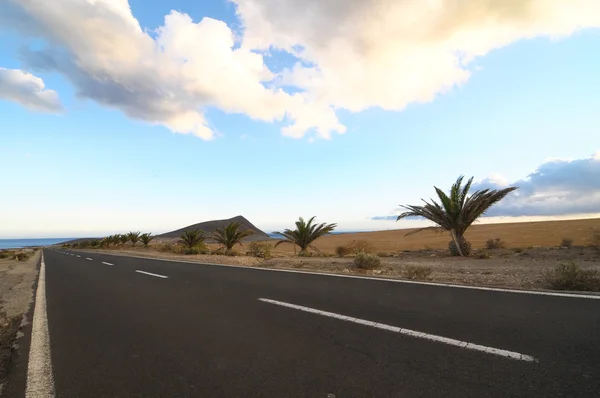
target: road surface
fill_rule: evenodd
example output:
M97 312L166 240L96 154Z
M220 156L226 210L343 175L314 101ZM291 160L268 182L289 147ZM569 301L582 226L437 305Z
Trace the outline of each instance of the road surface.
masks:
M599 397L600 391L600 299L536 295L252 269L125 257L105 254L44 250L46 300L52 380L57 397L428 397L539 396ZM15 394L26 387L25 358L20 358L8 384L7 394Z

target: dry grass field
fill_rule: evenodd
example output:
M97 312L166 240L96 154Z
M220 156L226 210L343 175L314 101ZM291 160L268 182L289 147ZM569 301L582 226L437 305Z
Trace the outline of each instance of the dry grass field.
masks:
M575 246L587 246L591 228L595 227L600 228L600 219L584 219L582 220L570 220L535 222L473 225L466 233L466 237L472 244L474 248L484 248L488 239L500 238L505 244L507 248L525 248L533 246L550 247L559 246L563 238L571 238ZM353 240L363 240L368 242L373 248L375 252L396 252L408 250L439 249L447 249L450 238L449 233L436 233L429 231L425 231L409 236L404 236L412 229L398 229L385 231L329 235L316 241L315 246L325 253L333 254L337 246L346 245ZM282 255L293 255L294 250L292 245L282 244L272 253Z

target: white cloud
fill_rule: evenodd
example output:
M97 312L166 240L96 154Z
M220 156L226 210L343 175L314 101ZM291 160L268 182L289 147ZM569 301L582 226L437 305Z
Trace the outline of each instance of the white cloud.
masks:
M243 42L247 48L268 48L272 46L294 53L310 66L299 64L283 73L282 84L294 85L306 90L311 96L339 108L357 111L376 106L390 110L401 110L409 103L431 101L435 96L467 81L470 75L467 65L475 58L516 41L539 36L556 37L567 36L580 29L600 26L600 2L594 0L363 0L230 0L237 4L239 14L245 26Z
M211 139L215 133L201 111L204 107L214 106L227 112L243 113L254 119L269 122L280 120L287 121L283 134L299 138L314 128L319 136L327 138L331 132L342 132L346 129L339 123L332 108L301 93L289 94L279 89L268 89L263 84L274 77L263 61L263 56L246 48L235 48L234 34L224 22L209 18L194 23L188 15L173 11L165 17L164 25L153 32L144 31L133 15L126 0L55 0L50 8L45 0L8 0L13 3L12 11L13 17L26 20L31 23L12 24L26 34L43 36L49 44L40 50L27 49L22 52L22 58L28 66L42 70L59 71L74 83L79 97L91 99L105 105L119 109L131 117L164 126L178 133L190 133L204 139Z
M3 99L16 102L29 109L42 112L57 113L61 112L63 108L59 100L58 94L52 90L45 89L45 85L42 79L24 71L15 69L0 68L0 99Z
M175 132L190 133L207 140L215 135L203 112L204 107L214 106L226 112L241 113L253 119L268 122L283 121L283 135L299 139L312 131L321 139L345 131L334 111L343 108L356 112L372 107L401 111L409 103L429 101L469 79L472 60L518 40L540 36L563 37L583 28L600 26L600 3L596 0L396 0L234 0L244 29L240 34L241 47L236 44L236 34L223 22L208 18L195 22L185 14L173 11L166 16L163 26L153 32L145 31L132 14L127 0L54 0L51 7L46 0L7 0L13 8L0 10L0 25L16 28L25 34L44 37L49 44L41 49L23 51L22 58L30 67L60 72L73 82L78 95L118 109L130 117L165 126ZM295 67L274 74L266 65L262 55L272 47L286 51L300 59ZM283 90L292 85L293 92Z

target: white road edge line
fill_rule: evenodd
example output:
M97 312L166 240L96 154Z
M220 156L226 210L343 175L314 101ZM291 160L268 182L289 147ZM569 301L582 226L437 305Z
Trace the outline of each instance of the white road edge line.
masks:
M25 398L42 398L55 397L54 382L51 359L46 302L45 279L45 267L44 258L42 252L41 264L39 274L33 318L31 342L29 354Z
M114 266L114 264L106 262L102 262L102 264L109 265L110 266Z
M136 256L122 255L103 252L100 254L118 257L145 259L146 260L172 262L189 264L233 268L238 268L250 270L303 274L323 276L377 281L430 286L437 287L446 287L472 290L476 290L498 292L560 297L600 300L600 295L568 293L563 293L548 291L523 290L477 286L473 286L431 282L424 282L378 277L371 277L352 275L346 275L323 272L316 272L282 269L221 264L176 260Z
M404 335L428 340L467 349L517 360L529 362L539 362L537 359L531 356L515 352L481 345L435 335L402 328L342 315L330 312L318 310L308 307L262 298L257 300L264 302L324 316L385 330L395 332Z
M152 276L160 278L164 278L164 279L168 278L168 276L157 274L152 273L139 270L136 270L135 272Z

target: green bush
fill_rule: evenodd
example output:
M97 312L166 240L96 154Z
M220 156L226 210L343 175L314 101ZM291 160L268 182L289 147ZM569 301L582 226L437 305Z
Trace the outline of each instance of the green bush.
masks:
M9 251L0 251L0 259L4 259L9 258L13 256L15 254Z
M596 270L583 270L575 263L571 261L565 264L559 266L547 274L545 279L546 285L549 289L560 290L585 291L600 291L600 276Z
M252 242L249 244L249 248L246 254L250 256L267 259L272 257L271 253L273 246L270 244L256 242Z
M354 263L358 269L370 270L377 268L381 265L381 259L376 255L371 253L359 252L354 258Z
M190 255L207 254L210 252L207 246L203 243L198 243L200 244L197 244L191 248L189 248L185 249L184 254Z
M14 255L13 259L17 261L25 261L31 256L27 253L23 252L19 252Z
M415 265L409 265L405 266L402 272L403 277L410 280L427 280L433 271L430 267Z
M505 247L505 245L503 241L499 238L494 238L496 239L490 239L486 241L486 248L490 250L496 249L500 249Z
M490 259L491 257L491 255L486 251L481 251L477 254L477 258L482 259Z
M573 239L569 238L563 238L561 242L561 247L571 248L573 244Z
M460 247L462 251L465 256L469 256L471 252L472 248L471 243L469 242L463 237L464 238L459 238ZM450 240L448 245L450 253L453 256L460 256L458 249L454 240Z
M352 249L350 247L341 245L335 248L335 254L339 257L341 258L346 256L352 253Z

